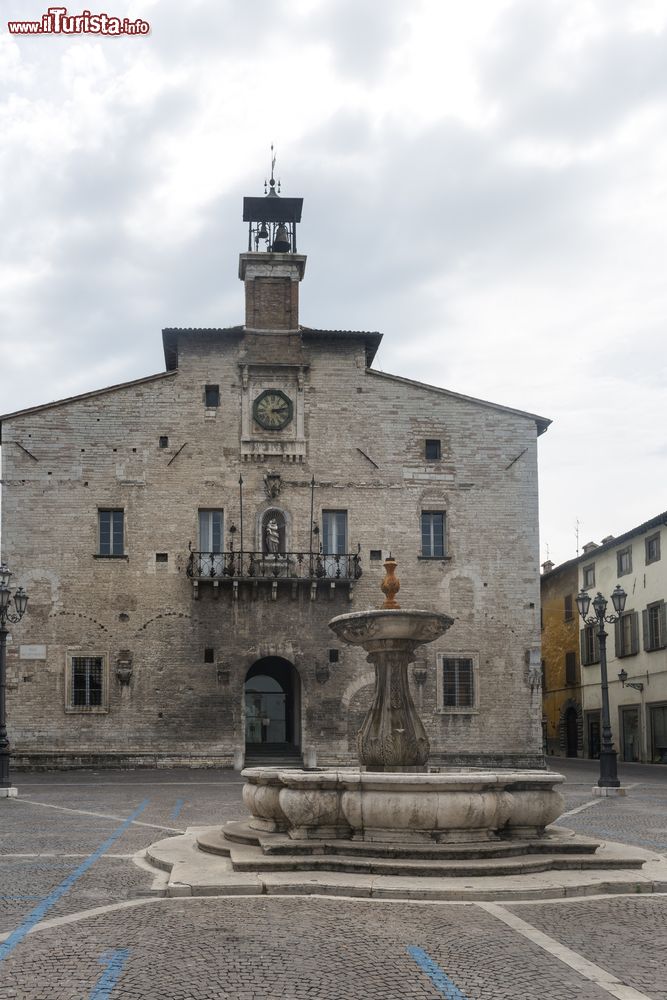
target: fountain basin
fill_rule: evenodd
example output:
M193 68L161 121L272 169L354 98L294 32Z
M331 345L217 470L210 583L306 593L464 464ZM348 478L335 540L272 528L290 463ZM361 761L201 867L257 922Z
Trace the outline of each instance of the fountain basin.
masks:
M442 613L423 610L407 609L385 610L381 609L367 612L354 612L338 616L329 621L329 626L341 640L353 645L363 645L368 652L376 648L383 648L385 643L390 649L396 640L414 647L432 641L440 636L452 625L454 620L449 616Z
M286 833L292 840L347 839L388 843L468 843L510 838L535 838L544 834L545 827L563 813L564 801L558 787L564 780L562 775L539 771L461 771L433 774L373 773L350 769L308 771L258 767L244 769L244 802L253 815L248 824L254 830Z

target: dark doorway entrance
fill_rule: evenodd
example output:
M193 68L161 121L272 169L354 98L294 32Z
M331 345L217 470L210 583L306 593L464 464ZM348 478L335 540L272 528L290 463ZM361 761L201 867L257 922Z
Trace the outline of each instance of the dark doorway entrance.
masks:
M245 683L245 737L246 749L248 753L298 748L300 744L300 686L299 677L293 665L281 657L266 657L255 662L248 672Z
M566 712L565 720L566 738L566 753L567 757L577 757L578 741L578 727L577 712L574 707L569 707Z
M599 758L600 750L600 711L587 713L588 758L592 759Z

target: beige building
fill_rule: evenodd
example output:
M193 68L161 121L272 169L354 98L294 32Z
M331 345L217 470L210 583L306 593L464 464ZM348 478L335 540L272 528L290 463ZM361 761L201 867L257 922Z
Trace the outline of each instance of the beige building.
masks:
M592 598L599 590L609 601L608 612L612 614L611 593L618 582L628 595L622 621L607 626L607 663L611 727L615 746L621 760L667 763L667 626L665 608L667 593L667 511L615 538L609 535L600 545L588 543L578 561L578 586L587 590ZM599 753L601 704L599 651L593 628L583 627L580 619L581 690L584 720L584 747L586 756L593 757Z
M2 556L31 596L27 614L11 635L8 657L8 723L18 763L236 764L273 756L330 763L352 760L356 730L369 703L373 676L361 652L341 645L326 624L336 614L379 606L383 559L391 552L398 559L402 605L443 610L457 619L445 636L419 654L412 673L415 699L432 742L432 762L534 766L542 765L536 437L549 425L545 418L381 372L371 367L382 337L378 333L317 329L299 324L299 289L307 261L295 248L302 201L278 197L272 191L266 198L244 200L250 248L240 256L239 275L245 287L245 323L220 329L168 329L163 332L166 372L2 417Z

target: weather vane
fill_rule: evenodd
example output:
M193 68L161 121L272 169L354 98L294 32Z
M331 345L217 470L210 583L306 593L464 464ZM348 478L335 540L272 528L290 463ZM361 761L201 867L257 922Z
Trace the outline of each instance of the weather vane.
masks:
M267 192L267 182L265 178L264 186L265 194L269 193L273 194L280 193L281 187L280 180L277 181L277 192L276 189L276 181L274 178L274 172L276 161L273 142L270 147L271 151L271 176L268 185L270 188L270 192Z

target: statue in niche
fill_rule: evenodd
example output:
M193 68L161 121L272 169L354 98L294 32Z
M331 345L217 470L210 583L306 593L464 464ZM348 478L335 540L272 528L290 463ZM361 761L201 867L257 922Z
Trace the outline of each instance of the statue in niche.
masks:
M280 535L277 521L275 517L271 517L266 524L265 533L265 541L267 554L276 554L279 552L280 540Z

